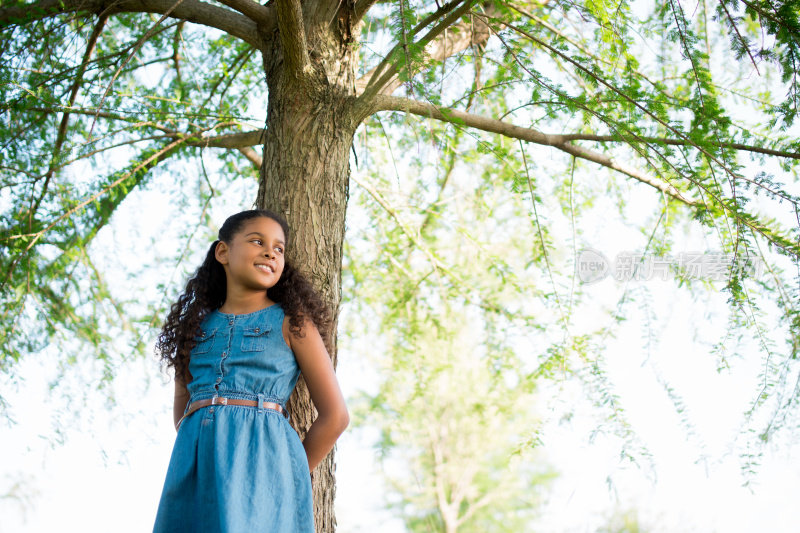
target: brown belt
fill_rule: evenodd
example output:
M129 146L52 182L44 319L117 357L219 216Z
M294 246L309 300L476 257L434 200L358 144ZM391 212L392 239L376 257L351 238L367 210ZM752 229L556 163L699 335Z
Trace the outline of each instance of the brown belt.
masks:
M189 406L188 410L179 421L176 426L176 430L178 429L183 420L199 409L211 405L233 405L259 407L259 402L255 400L238 399L222 397L219 396L193 402ZM263 401L261 405L264 408L272 409L285 415L284 411L281 405L277 403L268 401Z

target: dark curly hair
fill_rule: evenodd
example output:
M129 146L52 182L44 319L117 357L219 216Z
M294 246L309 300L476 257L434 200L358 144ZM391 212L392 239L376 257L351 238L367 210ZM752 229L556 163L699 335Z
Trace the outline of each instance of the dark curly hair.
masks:
M224 304L227 291L226 273L222 265L216 260L215 251L218 242L223 241L230 244L246 220L259 217L269 217L280 224L286 238L286 248L290 247L290 233L288 224L284 218L271 210L258 209L243 211L228 217L220 229L216 240L210 246L202 264L188 281L184 291L172 305L156 342L155 349L163 364L174 369L176 379L188 384L192 379L188 369L191 349L195 346L195 338L199 333L199 326L206 315ZM332 320L324 301L304 275L286 259L283 271L277 283L266 291L269 298L280 304L289 318L290 330L299 337L304 317L311 319L319 331L328 350L328 335Z

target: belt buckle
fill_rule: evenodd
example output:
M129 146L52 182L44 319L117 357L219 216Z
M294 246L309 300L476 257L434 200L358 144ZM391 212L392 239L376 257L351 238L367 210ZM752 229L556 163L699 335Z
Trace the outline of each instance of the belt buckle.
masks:
M218 397L212 397L212 400L211 405L227 405L228 399L225 397L220 397L216 396Z

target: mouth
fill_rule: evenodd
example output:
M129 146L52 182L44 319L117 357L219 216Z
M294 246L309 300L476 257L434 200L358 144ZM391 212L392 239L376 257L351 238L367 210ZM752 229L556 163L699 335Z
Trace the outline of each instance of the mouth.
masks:
M265 272L272 273L274 273L274 269L272 266L264 264L256 264L255 267Z

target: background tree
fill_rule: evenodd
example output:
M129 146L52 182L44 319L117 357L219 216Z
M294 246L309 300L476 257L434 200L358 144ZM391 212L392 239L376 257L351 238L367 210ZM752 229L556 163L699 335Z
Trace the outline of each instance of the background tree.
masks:
M703 0L693 11L673 1L663 3L479 2L455 0L444 4L278 0L262 5L252 1L148 0L42 0L28 3L4 2L0 10L3 43L0 88L2 123L2 334L4 372L13 372L13 362L51 342L82 342L104 363L107 380L114 376L113 339L126 339L141 353L164 307L115 302L86 249L127 196L161 171L179 175L188 160L203 163L205 148L217 148L226 188L242 175L259 176L256 204L285 212L300 244L293 253L335 310L341 298L342 250L354 135L382 130L400 151L406 138L437 144L446 159L468 162L494 157L494 170L482 172L481 193L500 187L528 197L535 234L529 266L515 275L544 274L542 304L557 318L559 342L525 378L533 379L569 370L587 383L599 403L622 413L603 377L602 334L585 336L571 329L565 286L555 258L571 251L553 241L555 228L536 211L545 199L540 181L552 174L563 215L573 222L598 194L619 192L620 180L631 180L663 198L644 250L668 254L686 224L705 226L731 260L727 281L733 335L750 332L759 340L764 364L763 384L755 394L754 409L769 402L769 417L756 434L763 441L791 421L798 398L798 300L796 264L799 250L797 197L777 176L791 179L799 156L793 126L797 112L798 2ZM427 217L393 222L411 244L449 197L449 165L443 165L416 197ZM452 297L469 299L502 316L512 314L487 287L474 292L430 249L427 258ZM313 476L319 530L333 530L333 455ZM291 403L293 423L302 436L314 414L302 381ZM759 305L765 300L778 306L783 340L767 334ZM756 257L769 264L767 280L754 279L745 266ZM694 290L692 277L678 272L676 280ZM588 172L607 181L607 190L592 184ZM63 351L65 364L79 360L71 349ZM499 279L513 279L513 274L497 267ZM335 365L336 338L327 339ZM748 156L765 171L747 167Z
M451 185L447 212L430 216L417 235L406 225L410 215L426 216L410 200L420 190L391 190L392 176L380 175L384 165L372 163L368 173L375 186L362 183L355 199L371 220L380 218L380 210L388 207L400 230L363 232L368 245L348 248L345 268L349 285L343 300L351 310L341 328L348 346L366 346L358 356L376 367L377 379L353 403L355 426L375 429L381 434L376 446L388 478L386 499L410 531L474 532L530 530L547 481L553 476L538 453L536 380L519 377L530 351L515 349L515 337L507 334L507 317L465 292L466 286L483 295L493 293L504 309L541 295L528 278L505 283L496 275L497 269L512 272L527 258L530 246L519 244L532 235L525 231L500 231L490 234L479 221L490 216L494 206L513 204L508 220L524 218L519 201L509 202L504 191L482 197L474 190L477 180L459 180ZM446 275L459 278L460 288L446 282ZM534 323L536 317L516 317ZM427 255L437 254L433 265ZM377 147L368 153L381 154Z

